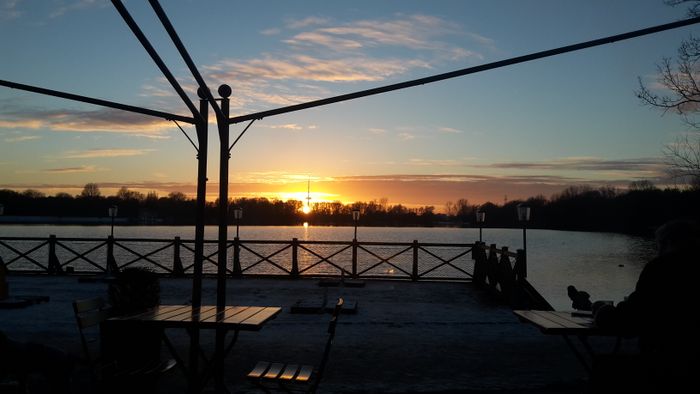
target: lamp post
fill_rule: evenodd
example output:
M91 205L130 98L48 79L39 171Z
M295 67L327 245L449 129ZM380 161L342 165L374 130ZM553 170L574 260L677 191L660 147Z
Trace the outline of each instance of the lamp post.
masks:
M476 212L476 220L479 227L479 242L482 242L482 228L485 221L485 212L478 210Z
M526 229L527 223L530 219L531 211L531 207L526 204L522 203L517 205L518 220L522 223L523 229L523 250L526 256Z
M115 205L114 205L110 207L109 206L108 213L111 219L111 232L110 234L112 238L114 233L114 231L113 233L114 227L115 216L117 216L118 211L118 207Z
M360 212L358 209L354 209L352 212L352 218L354 222L354 238L352 239L356 240L357 238L357 229L358 223L360 216Z
M0 204L0 216L4 214L4 205L2 204Z
M240 237L239 236L239 229L240 221L242 217L242 212L243 212L242 208L238 207L233 210L234 218L236 221L236 238Z

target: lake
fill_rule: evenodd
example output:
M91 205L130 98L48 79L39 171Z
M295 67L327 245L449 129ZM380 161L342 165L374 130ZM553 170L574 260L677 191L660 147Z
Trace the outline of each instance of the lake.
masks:
M655 254L655 246L652 239L621 234L546 230L527 230L528 279L556 309L571 309L565 287L570 284L590 292L592 300L609 300L620 301L633 290L638 276L644 265ZM470 243L478 240L479 230L470 228L410 228L358 227L358 241L403 242ZM243 240L290 240L295 237L301 240L348 241L353 237L354 227L250 226L241 226L239 237ZM59 237L108 237L111 226L6 225L0 225L0 236L13 237L48 237L51 233ZM171 239L179 235L182 239L194 239L194 226L120 226L114 228L116 238L150 238ZM522 229L499 229L483 228L483 239L487 244L496 243L499 247L506 246L513 251L522 247ZM206 226L205 239L216 240L218 232L217 226ZM229 239L234 238L236 231L236 226L229 226Z

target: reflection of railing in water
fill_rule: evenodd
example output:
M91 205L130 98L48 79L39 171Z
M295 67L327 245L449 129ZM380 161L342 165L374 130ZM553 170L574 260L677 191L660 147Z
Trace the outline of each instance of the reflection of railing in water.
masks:
M407 242L314 241L298 240L242 240L235 238L227 242L228 256L226 271L230 276L265 276L308 277L341 276L352 278L383 279L472 281L476 285L498 293L508 302L515 304L524 299L541 309L548 309L548 304L527 281L526 257L524 251L510 252L507 247L497 248L495 244L487 248L484 243L462 244ZM194 261L194 241L179 239L97 238L59 238L52 235L45 238L0 237L0 260L10 272L54 274L89 274L114 272L130 266L148 267L159 273L174 276L191 275L194 263L182 264ZM218 241L205 240L203 261L205 274L217 273Z

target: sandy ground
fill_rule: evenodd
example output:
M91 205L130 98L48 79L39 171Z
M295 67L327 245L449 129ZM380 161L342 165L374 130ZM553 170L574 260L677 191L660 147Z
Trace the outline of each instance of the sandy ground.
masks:
M233 279L228 281L228 304L282 306L284 310L259 332L242 332L232 354L226 359L226 381L232 392L241 393L256 391L243 378L258 360L295 361L314 364L320 360L329 315L291 314L290 307L295 301L320 299L326 290L330 298L343 294L348 302L358 302L358 314L341 316L327 371L319 391L331 393L479 393L484 392L577 393L586 391L586 374L561 337L543 335L536 328L520 323L510 310L470 284L450 283L367 281L365 288L321 288L316 280ZM50 295L50 301L20 309L0 310L0 329L13 339L49 344L72 354L81 355L79 337L71 306L73 300L98 295L106 297L106 283L81 283L74 277L10 276L10 295ZM185 303L190 300L191 282L187 279L161 279L162 303ZM181 372L176 370L161 378L161 392L184 392L185 380ZM167 333L183 355L187 354L188 336L181 330L173 330ZM204 280L203 303L215 303L215 281ZM212 332L202 331L203 348L212 349L213 337ZM85 388L75 388L83 393Z

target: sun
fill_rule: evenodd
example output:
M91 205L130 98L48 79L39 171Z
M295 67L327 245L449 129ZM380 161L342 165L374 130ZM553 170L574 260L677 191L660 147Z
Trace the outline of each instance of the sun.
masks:
M308 205L304 205L302 208L302 212L305 214L308 214L311 210L311 209Z

